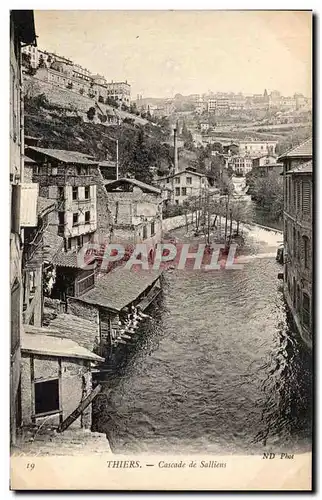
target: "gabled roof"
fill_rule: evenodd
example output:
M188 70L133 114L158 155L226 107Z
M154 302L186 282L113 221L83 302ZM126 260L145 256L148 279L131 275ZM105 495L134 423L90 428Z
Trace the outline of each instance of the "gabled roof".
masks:
M21 350L24 352L46 356L60 357L82 359L93 361L104 361L104 358L97 355L82 347L77 343L69 339L54 336L55 330L42 327L35 327L31 325L24 325L24 331L26 332L21 335Z
M160 194L161 192L159 189L153 186L132 178L123 178L116 180L106 183L105 186L106 190L109 192L113 191L119 187L120 187L125 184L127 184L130 186L135 186L139 188L144 192L149 192L157 194Z
M313 164L311 159L310 161L303 163L286 172L286 175L291 174L300 174L313 173Z
M292 158L312 158L312 138L310 138L306 140L306 141L282 154L278 159L278 161L283 159Z
M30 153L31 152L36 152L42 154L47 157L56 159L64 163L70 163L84 165L98 165L98 161L89 160L88 156L83 153L72 151L53 149L47 148L43 148L32 146L26 146L26 150Z
M97 279L95 287L77 298L77 299L86 303L104 307L113 311L119 311L134 301L151 285L158 279L161 273L160 271L146 270L129 270L122 267L118 267Z
M190 174L196 175L200 177L207 177L209 176L204 173L200 173L193 169L186 168L186 169L180 171L163 177L158 178L157 181L164 180L166 179L175 177L182 174L186 174L192 175Z

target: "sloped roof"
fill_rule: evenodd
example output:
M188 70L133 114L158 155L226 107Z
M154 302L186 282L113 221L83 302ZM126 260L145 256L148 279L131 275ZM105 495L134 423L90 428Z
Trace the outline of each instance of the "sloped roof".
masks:
M303 163L295 167L287 172L286 174L300 174L313 173L313 164L311 159L310 161Z
M84 255L80 252L65 252L61 251L56 254L53 259L53 264L62 267L68 267L82 269L95 260L95 255L86 255L86 260Z
M99 163L99 167L114 167L114 168L116 167L116 163L111 160L104 160Z
M158 181L170 178L175 177L182 174L192 174L196 175L200 177L207 177L209 176L204 173L198 172L198 171L187 168L185 169L180 171L157 179Z
M27 352L47 356L86 359L92 361L104 361L104 358L100 357L81 346L77 343L69 339L53 336L55 330L42 327L35 327L31 325L24 325L25 333L22 334L21 339L21 348L22 352Z
M105 187L107 191L111 191L111 189L119 187L121 187L122 184L126 184L138 187L144 192L151 192L156 194L160 194L161 193L160 189L157 188L153 186L140 181L136 179L128 178L122 178L120 179L111 181L111 182L105 184Z
M105 307L114 311L119 311L134 301L150 286L157 280L161 273L160 271L146 270L129 270L122 267L118 267L97 279L95 287L77 298L86 303Z
M34 151L42 154L49 157L54 158L64 163L71 163L85 165L98 165L98 161L89 160L88 156L83 153L72 151L53 149L47 148L43 148L32 146L28 146L25 148L29 151Z
M310 138L306 140L306 141L282 154L278 159L278 161L283 159L290 158L312 158L312 138Z
M62 313L57 315L54 319L50 320L49 324L49 328L57 330L62 333L58 336L62 336L65 338L76 341L83 347L92 351L94 347L96 338L98 334L98 326L91 321L87 319L77 316L73 314Z

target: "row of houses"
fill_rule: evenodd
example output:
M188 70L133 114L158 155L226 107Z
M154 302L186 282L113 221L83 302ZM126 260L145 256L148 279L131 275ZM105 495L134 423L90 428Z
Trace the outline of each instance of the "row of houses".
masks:
M308 140L280 156L279 160L283 165L284 197L284 295L290 312L297 329L308 346L312 346L313 340L312 336L313 328L312 302L313 284L313 202L313 162L312 139Z
M161 239L162 219L162 198L160 189L132 179L115 179L116 166L108 160L101 162L84 153L44 148L38 138L24 137L21 88L22 90L21 46L36 46L33 11L12 11L10 18L10 188L11 210L10 251L11 337L10 403L11 443L16 444L21 430L27 427L38 429L51 425L61 432L67 427L78 430L91 428L91 404L100 388L93 383L93 375L116 349L126 342L122 326L128 319L132 306L140 305L142 312L161 291L159 272L136 273L121 266L103 266L106 244L121 241L128 247L142 241L151 252Z
M126 81L117 82L113 81L108 82L104 76L97 74L92 74L85 68L64 57L51 52L43 51L39 50L36 46L22 46L22 53L26 55L29 59L31 66L37 70L37 78L50 83L90 97L106 101L108 98L121 104L130 105L131 99L131 85Z
M200 114L205 111L219 115L231 112L256 109L259 110L280 110L284 111L293 110L297 110L311 107L311 100L299 93L296 93L292 96L282 96L280 92L276 91L269 92L265 89L263 94L244 95L242 94L229 94L221 93L211 96L199 96L195 99L196 111Z

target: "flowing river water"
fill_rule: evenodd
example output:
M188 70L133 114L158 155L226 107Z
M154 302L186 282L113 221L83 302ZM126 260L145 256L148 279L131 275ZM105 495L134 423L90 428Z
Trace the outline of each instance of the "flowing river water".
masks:
M165 273L163 294L150 310L153 319L146 321L136 345L127 351L124 364L114 376L107 376L102 395L94 408L95 431L106 432L114 453L209 453L213 454L278 452L289 451L293 452L308 451L311 445L312 389L312 354L305 346L292 327L286 312L281 286L277 276L282 269L275 259L276 249L283 235L247 225L244 229L247 250L242 269L211 271L174 270ZM185 238L183 229L172 232L180 238Z

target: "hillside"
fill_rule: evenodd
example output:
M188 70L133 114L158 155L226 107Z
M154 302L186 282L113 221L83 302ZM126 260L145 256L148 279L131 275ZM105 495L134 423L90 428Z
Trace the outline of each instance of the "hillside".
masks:
M167 142L169 138L169 131L153 124L142 118L133 119L133 115L120 111L116 111L120 116L124 116L123 121L119 125L103 123L101 117L105 113L112 113L112 107L97 102L94 108L93 100L58 88L52 88L49 84L42 85L34 79L29 79L25 87L24 105L25 109L25 135L40 138L39 146L78 151L89 154L100 160L116 158L116 139L119 139L119 151L120 173L122 175L129 173L146 182L151 182L155 170L167 171L172 164L172 148Z

